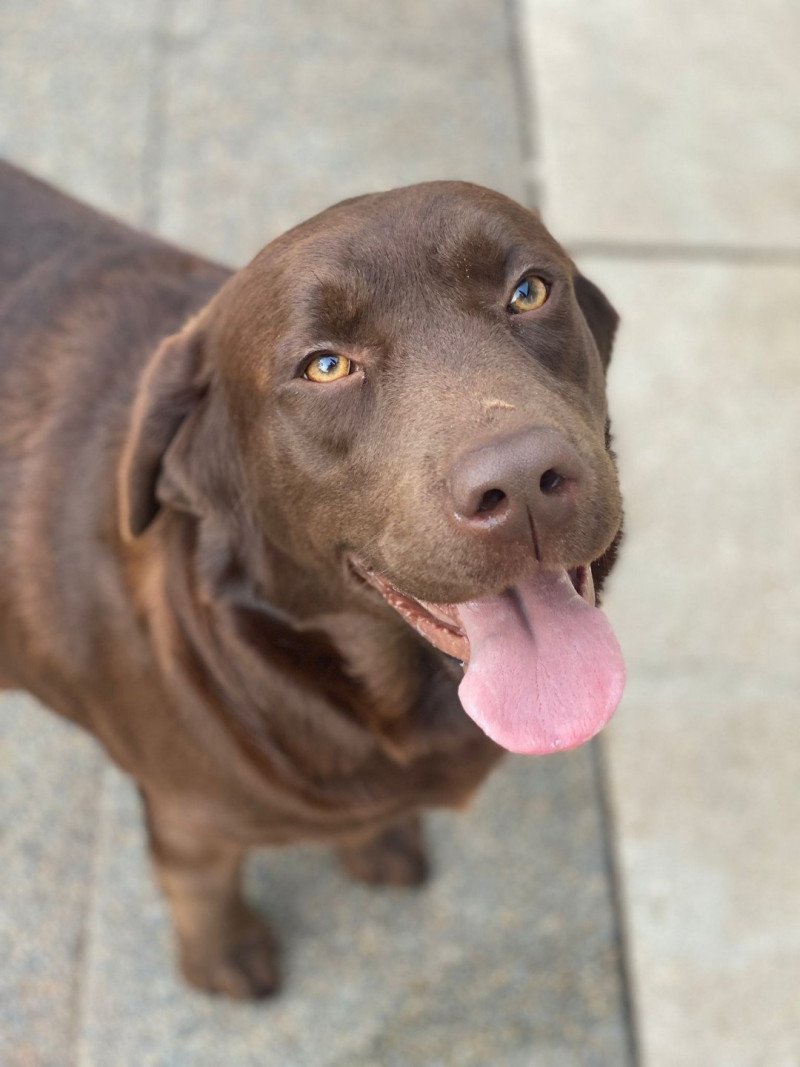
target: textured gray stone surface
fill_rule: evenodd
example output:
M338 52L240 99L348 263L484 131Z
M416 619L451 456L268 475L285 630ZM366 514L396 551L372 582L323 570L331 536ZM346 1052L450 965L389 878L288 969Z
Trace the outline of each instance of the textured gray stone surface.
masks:
M744 675L796 679L800 585L791 579L800 533L800 484L795 465L800 445L800 360L800 267L733 264L650 263L586 260L584 267L612 293L624 319L610 374L610 392L627 509L627 543L609 602L629 661L634 665L699 671L709 666Z
M720 672L663 671L660 676L635 673L611 736L612 770L628 909L631 953L646 1067L697 1067L708 1064L743 1067L795 1067L800 1061L800 866L797 861L800 818L800 717L798 713L799 678L785 686L756 673L746 676Z
M521 196L520 116L510 59L506 6L497 0L447 0L434 4L405 0L388 6L349 0L332 5L319 0L283 5L244 0L229 4L177 0L165 37L159 227L171 237L211 255L225 254L234 263L244 262L270 237L341 198L423 180L455 177L484 183Z
M800 1063L800 885L797 862L800 764L800 587L794 577L800 533L800 418L800 268L713 263L650 262L587 260L585 267L612 293L625 319L611 374L611 391L627 506L628 542L607 601L629 660L629 692L607 735L642 1043L647 1067L794 1065Z
M699 243L745 247L763 245L798 250L800 243L800 10L794 0L765 0L756 7L717 0L650 0L607 0L603 4L578 0L520 0L536 95L533 107L545 212L562 239L573 241Z
M88 932L81 1067L204 1067L269 1063L316 1067L404 1065L623 1065L628 1062L602 841L589 750L545 761L508 760L468 814L437 814L430 819L435 871L430 884L421 891L373 890L347 882L326 850L298 849L257 854L249 867L248 894L270 919L283 944L286 990L275 1002L244 1006L215 1001L188 991L173 974L164 908L147 871L138 803L130 785L113 770L106 773L95 899Z
M159 6L156 0L138 0L134 5L115 0L104 4L73 0L32 4L22 0L5 0L0 6L0 153L97 206L133 222L141 221L146 203L145 173L149 144L155 54L153 40Z

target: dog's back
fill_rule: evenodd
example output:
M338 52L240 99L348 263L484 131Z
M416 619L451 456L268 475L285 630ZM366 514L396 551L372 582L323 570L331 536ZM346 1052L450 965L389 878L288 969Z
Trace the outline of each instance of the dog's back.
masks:
M30 272L60 254L64 254L74 243L98 234L103 230L125 232L123 227L60 193L10 164L0 161L0 309L4 310L12 294L8 291ZM4 343L2 351L8 351Z
M0 166L0 685L22 685L47 698L40 688L42 676L80 670L83 656L100 637L104 623L103 598L113 594L114 579L102 567L116 538L115 469L140 368L159 340L179 326L224 280L227 272L138 233L82 205L9 165Z

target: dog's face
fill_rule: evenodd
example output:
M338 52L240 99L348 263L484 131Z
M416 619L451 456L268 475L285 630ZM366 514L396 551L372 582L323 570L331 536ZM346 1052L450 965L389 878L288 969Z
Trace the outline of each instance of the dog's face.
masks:
M154 456L164 452L177 430L175 396L188 377L206 378L202 405L230 427L237 454L238 495L269 542L327 585L338 581L358 596L380 595L436 647L471 664L461 690L465 706L491 737L521 751L547 751L584 741L609 717L621 690L621 667L594 600L590 566L607 552L621 526L621 505L614 464L608 451L605 373L617 317L601 293L584 278L534 215L497 193L460 183L433 183L365 197L335 206L272 243L226 286L197 324L181 335L180 355L162 359L143 389L124 481L135 500L128 511L136 532L153 514ZM534 726L515 709L530 687L553 689L556 710L536 704ZM599 686L587 678L586 661L605 674ZM149 466L136 459L150 428ZM172 424L163 416L165 392L172 395ZM562 704L578 701L579 710L566 716Z

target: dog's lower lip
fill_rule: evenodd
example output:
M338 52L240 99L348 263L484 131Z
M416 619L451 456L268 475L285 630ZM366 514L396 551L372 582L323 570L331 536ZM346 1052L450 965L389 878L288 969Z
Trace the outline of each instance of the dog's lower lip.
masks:
M425 601L402 592L388 579L349 555L348 562L351 570L360 581L376 590L383 598L407 623L436 648L466 665L470 657L470 644L462 624L457 605ZM570 569L568 573L576 592L594 607L595 601L594 589L591 577L591 564L586 564Z
M390 606L394 608L402 618L432 645L446 654L464 663L469 660L469 642L461 624L456 604L441 604L424 601L404 593L395 587L388 579L350 557L348 561L352 570L360 580L376 590Z
M591 564L585 564L568 570L569 577L577 593L594 606L595 601L594 588L590 582L591 576Z

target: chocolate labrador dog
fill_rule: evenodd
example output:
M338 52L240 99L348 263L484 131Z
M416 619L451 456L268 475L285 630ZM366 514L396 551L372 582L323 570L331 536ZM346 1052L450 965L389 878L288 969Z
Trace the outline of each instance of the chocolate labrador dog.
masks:
M141 789L155 869L172 908L183 973L196 987L240 997L267 995L277 987L275 952L267 927L241 898L240 871L247 848L303 841L331 842L351 875L373 883L414 884L426 873L418 812L429 805L463 805L505 749L542 755L586 742L606 723L620 697L624 672L616 641L595 599L620 539L621 501L609 437L604 375L618 318L601 292L581 274L535 215L497 193L461 182L435 182L345 201L285 233L236 274L122 226L8 166L1 168L0 188L0 687L22 687L94 734Z

